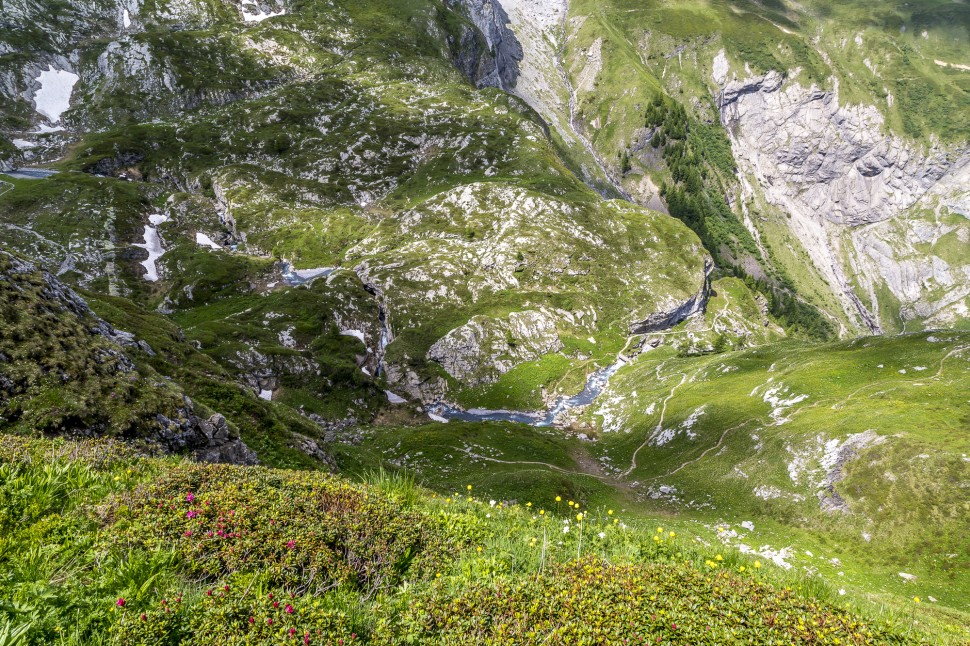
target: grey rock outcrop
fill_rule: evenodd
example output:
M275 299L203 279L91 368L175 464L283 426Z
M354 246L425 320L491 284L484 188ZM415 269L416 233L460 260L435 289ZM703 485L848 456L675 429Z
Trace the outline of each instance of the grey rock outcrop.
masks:
M242 440L232 434L225 418L220 414L215 414L205 420L198 420L197 424L198 428L207 441L205 445L195 450L194 455L196 460L208 462L253 465L258 464L257 456Z
M202 418L194 414L194 404L186 398L184 407L177 412L177 420L162 414L155 416L158 430L151 432L141 439L152 452L183 454L188 452L195 460L207 462L252 465L258 464L257 456L231 429L225 417L220 414L214 414L207 418Z
M448 4L454 8L463 8L483 36L492 54L485 60L493 65L492 69L485 71L476 69L474 75L468 74L479 87L496 87L508 90L515 88L519 75L519 65L523 58L523 50L513 31L509 27L510 19L499 0L449 0Z
M338 472L338 466L334 458L321 447L317 440L298 433L293 433L292 436L294 443L294 447L307 455L316 459L327 466L331 471Z
M837 86L831 91L785 82L781 74L773 71L765 75L728 84L721 95L721 118L724 125L746 147L742 155L761 163L762 178L770 185L781 183L799 188L798 195L790 197L832 223L856 226L884 220L912 205L955 167L970 163L970 158L935 149L924 153L898 138L886 136L882 130L884 118L873 106L840 106Z
M705 258L705 270L703 283L698 291L686 301L667 309L663 309L653 313L645 318L630 325L630 334L647 334L671 328L681 322L694 315L704 312L710 295L710 276L714 268L713 261L709 258Z
M833 462L828 466L823 483L823 488L817 492L817 496L822 510L829 513L841 512L846 513L850 512L849 506L836 489L835 485L844 478L843 470L848 463L855 458L859 452L870 446L881 444L886 440L871 429L862 433L851 435L839 446L835 453Z
M562 349L564 345L558 336L555 317L546 312L531 310L511 313L505 320L477 315L464 325L454 329L431 346L427 354L427 359L440 363L448 374L467 385L494 383L500 376L519 364Z
M934 146L928 149L885 132L883 115L873 106L840 104L837 80L831 90L805 86L776 72L727 83L718 96L722 121L732 140L735 156L744 175L755 178L766 201L788 216L786 222L842 304L847 316L860 328L879 333L885 325L885 288L899 304L903 319L921 318L943 324L967 313L965 300L970 294L970 262L953 267L954 258L941 259L916 248L920 230L945 228L941 235L963 229L965 239L970 228L946 222L948 213L970 214L970 148ZM742 180L745 201L753 199L752 189Z

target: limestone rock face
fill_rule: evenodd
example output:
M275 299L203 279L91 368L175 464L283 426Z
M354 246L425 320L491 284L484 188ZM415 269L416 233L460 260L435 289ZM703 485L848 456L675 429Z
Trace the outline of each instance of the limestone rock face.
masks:
M491 383L520 363L537 359L546 354L559 351L564 347L556 330L556 319L547 312L539 311L512 312L505 320L482 316L474 317L466 324L454 329L434 344L427 353L428 359L440 363L450 375L467 385Z
M883 115L873 106L840 104L837 81L832 90L804 86L774 71L764 75L726 83L718 97L722 122L731 137L735 155L743 172L756 179L766 200L789 216L787 223L840 300L848 316L860 326L876 333L885 326L887 308L897 307L903 320L919 318L942 324L966 313L970 286L970 271L967 216L970 212L970 147L924 147L885 133ZM949 233L965 253L939 257L931 247Z
M483 35L488 46L492 53L491 62L495 66L484 74L479 74L476 80L479 87L498 87L504 89L515 88L519 74L519 64L523 57L522 47L509 25L510 19L503 6L498 0L455 0L447 3L456 6L463 5L469 17Z
M815 87L806 88L797 83L785 83L780 73L772 71L765 75L728 84L721 95L722 121L739 142L738 152L761 171L763 181L772 186L779 184L799 190L787 200L803 210L810 210L833 224L856 226L881 221L911 206L947 175L957 172L970 162L968 154L956 155L941 150L919 151L897 137L887 137L882 131L883 117L874 106L840 106L838 90L825 91Z

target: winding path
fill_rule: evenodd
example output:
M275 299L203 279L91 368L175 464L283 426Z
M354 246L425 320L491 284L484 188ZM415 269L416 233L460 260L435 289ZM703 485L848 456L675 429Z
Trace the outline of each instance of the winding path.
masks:
M466 448L452 447L456 450L465 454L473 458L500 464L517 465L530 465L546 467L551 470L570 475L588 476L603 481L614 483L615 479L610 476L603 474L598 474L587 471L577 471L566 469L550 463L538 461L503 460L482 455L473 452Z
M603 473L598 464L592 465L589 460L576 460L577 465L589 467L585 470L577 471L568 469L549 463L538 461L503 460L477 454L467 449L452 447L458 451L463 452L471 457L501 464L538 466L564 474L589 477L629 490L633 487L626 479L637 467L637 456L642 449L647 446L655 434L651 433L633 453L630 465L626 470L613 476ZM934 374L910 379L886 379L862 386L837 401L833 408L854 398L867 389L886 384L902 384L941 379L946 361L970 350L970 344L962 344L948 351L940 360L938 368ZM669 472L648 478L651 481L672 476L689 466L698 462L723 446L729 434L752 423L766 424L770 423L764 415L756 415L742 421L724 430L715 444L706 449L698 456L684 462ZM684 372L661 376L660 372L667 361L661 361L656 368L658 379L665 380L680 374L681 380L673 386L664 400L657 429L662 428L669 402L676 394L677 390L697 376L705 367L700 368L691 374ZM790 413L789 418L804 412L829 403L836 398L826 398L798 408Z
M667 397L664 399L658 424L654 432L647 437L644 441L634 452L631 458L631 463L627 470L620 474L621 477L626 477L637 467L637 456L642 449L646 447L658 431L662 429L663 423L665 418L668 402L676 395L676 390L687 382L688 378L687 373L674 373L682 376L681 381L673 387ZM662 365L657 368L658 374Z

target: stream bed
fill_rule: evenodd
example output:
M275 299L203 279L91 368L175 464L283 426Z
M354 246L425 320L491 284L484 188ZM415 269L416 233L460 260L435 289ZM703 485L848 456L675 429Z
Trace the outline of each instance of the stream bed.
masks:
M464 410L446 402L437 402L426 407L429 412L436 419L478 422L485 421L494 421L520 423L538 427L552 426L558 416L573 409L589 405L601 394L608 384L611 377L628 361L621 358L609 366L596 371L590 375L583 390L577 395L562 397L551 407L545 411L528 412L503 410L477 409Z

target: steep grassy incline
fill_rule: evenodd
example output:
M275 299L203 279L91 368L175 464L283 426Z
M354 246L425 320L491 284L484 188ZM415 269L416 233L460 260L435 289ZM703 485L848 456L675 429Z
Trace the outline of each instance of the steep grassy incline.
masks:
M959 333L935 333L889 339L869 338L826 348L779 345L697 361L662 355L643 357L634 368L615 377L599 411L606 434L593 452L609 459L616 472L639 482L648 495L675 508L706 509L735 526L740 518L756 517L810 531L845 561L849 554L870 568L864 579L881 578L897 590L905 589L897 572L920 571L920 585L932 586L935 595L959 606L966 602L967 504L966 486L970 475L967 386L970 375L970 339Z
M562 502L563 515L553 513L553 491L538 500L512 504L481 500L470 486L453 496L434 496L404 478L377 473L368 486L317 473L191 464L138 458L116 444L25 441L0 437L0 592L0 632L6 643L113 644L440 644L455 643L507 644L680 643L703 644L761 643L898 644L960 643L968 635L950 619L913 600L905 613L875 615L871 607L858 607L821 587L787 576L763 560L696 543L662 527L642 527L614 509L589 509Z
M357 445L339 449L339 461L352 471L385 462L414 471L431 486L448 492L467 480L499 497L530 497L552 488L591 505L613 505L648 515L664 514L667 522L711 541L755 553L844 589L889 603L919 595L967 612L967 488L970 477L967 388L970 377L970 339L963 333L941 332L818 346L786 342L738 352L691 357L685 329L653 336L661 345L640 355L613 377L607 390L582 414L577 412L569 432L507 424L441 424L402 431L368 429Z
M318 448L325 436L324 428L286 407L275 407L242 388L224 368L186 342L181 331L161 315L142 310L125 299L91 295L86 300L50 274L25 261L0 251L0 319L4 325L0 343L0 429L18 435L87 437L104 436L122 439L150 453L178 453L216 462L255 463L257 454L268 464L296 467L328 467L329 457ZM91 306L118 325L117 329L95 314Z

